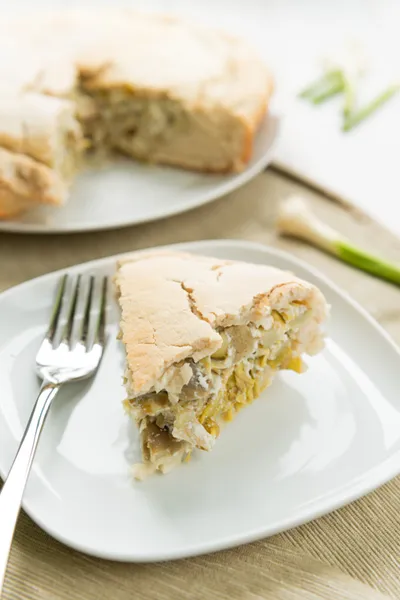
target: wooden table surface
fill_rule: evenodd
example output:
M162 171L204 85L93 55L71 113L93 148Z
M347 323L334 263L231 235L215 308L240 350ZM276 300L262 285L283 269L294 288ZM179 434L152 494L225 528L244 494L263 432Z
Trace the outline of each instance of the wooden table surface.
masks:
M396 478L368 496L340 510L301 527L265 540L225 552L163 564L143 565L118 564L89 557L72 550L53 540L22 513L18 523L5 585L4 599L124 600L129 598L171 600L182 598L217 599L237 598L251 600L263 598L274 600L317 599L400 598L400 478ZM86 234L37 236L0 233L0 291L45 273L80 262L140 248L183 241L219 238L237 238L261 242L291 251L321 270L355 298L386 328L396 341L400 343L400 290L350 268L314 249L294 241L279 239L274 230L274 218L279 201L297 192L310 200L318 214L360 244L400 261L400 241L370 221L273 170L269 169L240 190L209 205L164 221L120 230Z

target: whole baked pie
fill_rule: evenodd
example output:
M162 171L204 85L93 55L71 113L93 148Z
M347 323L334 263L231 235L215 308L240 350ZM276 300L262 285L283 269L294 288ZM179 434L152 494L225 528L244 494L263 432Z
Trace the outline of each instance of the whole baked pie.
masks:
M8 19L3 16L0 25L0 49L6 58L0 65L0 218L7 218L40 204L62 204L66 199L74 175L89 160L118 152L138 160L209 172L227 172L242 170L251 157L254 138L258 127L267 112L272 89L272 76L256 53L245 43L231 36L170 17L141 14L127 10L97 10L91 9Z
M291 369L300 374L303 370L302 354L317 354L323 347L323 324L328 312L327 303L319 289L287 272L268 266L229 261L194 255L168 252L164 253L136 253L121 262L115 279L121 308L121 337L126 350L126 382L127 398L123 404L140 429L143 462L133 468L138 479L157 471L165 473L190 456L194 449L210 451L220 433L223 424L230 421L239 410L256 399L271 382L275 373L281 369Z

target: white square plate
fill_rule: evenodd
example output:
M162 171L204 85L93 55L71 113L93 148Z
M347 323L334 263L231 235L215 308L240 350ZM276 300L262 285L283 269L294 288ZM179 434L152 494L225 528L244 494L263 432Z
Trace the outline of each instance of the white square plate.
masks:
M281 373L259 400L242 412L223 432L212 453L199 453L188 463L165 476L156 476L140 483L129 478L129 464L138 458L138 438L120 406L124 393L121 381L124 359L122 345L116 341L118 309L110 300L109 321L110 340L99 373L91 383L70 385L55 402L44 429L24 499L24 508L45 531L72 547L94 555L117 560L146 561L177 558L225 548L276 533L324 514L370 491L400 471L400 401L398 392L399 352L385 333L365 312L324 277L291 256L261 245L235 241L207 241L178 245L179 249L227 258L270 264L289 270L319 285L333 308L326 350L319 356L308 359L309 371L301 376L290 372ZM39 386L33 367L35 354L48 319L59 272L23 284L0 295L0 471L3 478L10 467ZM114 274L115 256L72 268L71 272Z

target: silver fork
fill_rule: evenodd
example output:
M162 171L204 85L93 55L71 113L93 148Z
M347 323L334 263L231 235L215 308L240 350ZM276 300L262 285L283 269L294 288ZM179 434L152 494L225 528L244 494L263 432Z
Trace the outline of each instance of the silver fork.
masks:
M40 435L50 406L62 385L69 382L86 379L94 375L99 365L105 346L105 318L107 298L107 277L103 278L98 290L93 275L89 280L83 316L79 332L76 336L77 322L76 314L81 292L81 275L78 276L69 303L66 324L62 327L60 323L63 304L66 302L67 274L60 281L48 329L36 357L36 372L42 380L42 385L17 452L0 495L0 594L2 589L10 549L24 491ZM90 336L93 319L93 307L98 304L98 315L92 336Z

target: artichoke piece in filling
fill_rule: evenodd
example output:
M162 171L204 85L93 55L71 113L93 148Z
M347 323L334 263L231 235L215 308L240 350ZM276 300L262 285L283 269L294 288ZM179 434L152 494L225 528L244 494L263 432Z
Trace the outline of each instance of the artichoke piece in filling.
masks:
M305 304L292 302L285 310L272 310L270 327L266 329L258 324L237 325L217 330L222 339L222 344L213 354L194 362L191 358L176 365L177 370L189 367L191 374L177 393L172 379L166 389L125 400L125 408L139 425L141 434L143 465L137 465L135 474L139 478L158 470L164 473L189 456L193 449L210 450L224 423L231 420L240 409L257 398L271 382L275 372L281 369L289 369L301 373L304 368L300 354L305 351L311 354L320 349L320 332L316 337L312 311Z

